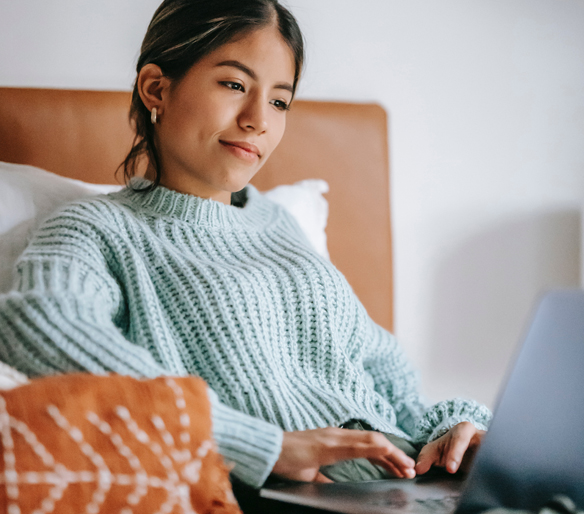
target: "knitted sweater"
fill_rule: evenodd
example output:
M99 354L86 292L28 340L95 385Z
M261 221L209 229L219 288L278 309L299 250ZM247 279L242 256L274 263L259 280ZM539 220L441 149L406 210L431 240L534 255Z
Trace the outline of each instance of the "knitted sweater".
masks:
M491 416L487 408L472 401L449 400L427 408L420 399L415 374L392 334L373 323L340 271L313 251L293 217L248 185L242 207L230 206L161 188L149 193L137 193L129 188L113 194L81 200L66 207L45 222L17 264L17 275L14 290L0 297L0 358L30 376L85 370L95 373L112 372L146 377L194 374L206 380L212 390L213 431L221 453L236 464L234 472L247 483L260 486L280 454L282 432L338 425L350 419L362 419L375 428L418 442L432 441L463 420L485 430Z

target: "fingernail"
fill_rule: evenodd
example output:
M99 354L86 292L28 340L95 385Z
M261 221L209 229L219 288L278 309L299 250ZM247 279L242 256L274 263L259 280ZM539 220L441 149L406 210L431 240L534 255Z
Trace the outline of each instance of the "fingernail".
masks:
M457 468L458 468L458 464L455 460L449 462L447 467L448 471L452 473L456 472Z
M406 472L405 473L407 478L414 478L416 475L416 473L414 469L408 469L404 471Z

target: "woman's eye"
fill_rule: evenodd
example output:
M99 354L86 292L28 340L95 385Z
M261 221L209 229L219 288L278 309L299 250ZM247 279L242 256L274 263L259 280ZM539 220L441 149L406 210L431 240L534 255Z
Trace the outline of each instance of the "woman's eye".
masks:
M227 81L223 81L225 82L221 82L221 84L230 89L234 91L239 91L244 92L245 90L242 84L235 82Z
M285 111L289 110L289 105L285 102L281 100L275 100L271 102L278 110Z

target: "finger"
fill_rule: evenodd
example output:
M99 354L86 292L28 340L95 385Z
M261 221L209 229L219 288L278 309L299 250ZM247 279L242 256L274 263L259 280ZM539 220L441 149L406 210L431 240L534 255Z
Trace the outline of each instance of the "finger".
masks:
M450 473L455 473L457 472L473 436L476 432L475 427L470 423L467 425L458 425L453 429L452 434L449 440L447 450L445 453L446 470Z
M369 459L369 461L378 466L382 467L394 476L398 478L406 478L406 475L397 467L390 461L383 459Z
M416 475L416 471L415 469L416 463L413 459L412 461L412 465L407 467L396 467L400 474L396 474L397 477L402 478L414 478ZM387 462L395 466L395 464L394 464L389 461L385 461Z
M469 471L475 456L477 452L483 438L486 432L481 430L477 430L477 432L473 435L459 467L459 470L467 472Z
M396 476L400 476L403 478L414 478L416 474L415 469L416 462L404 452L400 449L392 445L393 447L392 452L386 456L383 460L397 468L400 474Z
M440 457L440 442L435 441L430 443L423 447L419 454L415 468L416 474L420 475L428 472L434 463L437 463Z
M334 462L341 460L360 458L381 458L390 460L396 466L401 469L413 468L415 464L414 460L409 457L401 450L388 441L381 433L375 432L362 432L346 430L336 430L327 445L327 449L325 458Z
M375 434L379 439L379 451L375 450L374 458L377 458L379 464L385 468L397 477L402 478L413 478L415 475L414 466L415 468L415 461L402 450L398 448L387 440L382 434Z
M405 452L395 446L393 450L387 457L387 459L397 466L403 471L408 470L413 470L416 463L414 459L408 456Z
M415 478L415 461L394 445L381 433L368 431L364 432L341 430L329 431L330 437L326 459L332 461L365 458L375 462L386 469L394 476L401 478Z

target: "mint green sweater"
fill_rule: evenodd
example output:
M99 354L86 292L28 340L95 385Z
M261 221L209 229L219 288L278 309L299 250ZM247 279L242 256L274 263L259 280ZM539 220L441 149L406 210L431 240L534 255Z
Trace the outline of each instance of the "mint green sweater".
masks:
M221 453L236 464L234 473L251 485L261 486L279 456L283 432L338 425L350 419L364 420L375 428L418 442L432 441L463 420L485 430L491 416L487 408L472 401L450 400L427 408L420 399L415 374L394 337L371 320L340 271L313 251L293 217L248 186L240 208L160 188L145 194L126 189L118 193L78 201L62 209L43 224L18 262L14 290L0 297L0 359L31 376L86 370L93 373L111 372L146 377L194 374L208 381L213 409L213 431Z

